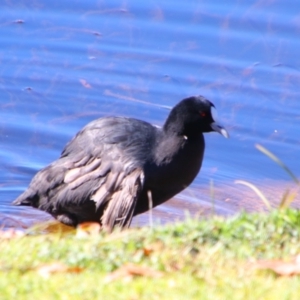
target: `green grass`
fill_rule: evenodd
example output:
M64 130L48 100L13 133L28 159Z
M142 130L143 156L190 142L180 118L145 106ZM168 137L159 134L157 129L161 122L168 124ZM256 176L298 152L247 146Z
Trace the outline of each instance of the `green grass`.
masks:
M133 229L108 235L103 233L79 238L75 232L47 234L32 233L24 237L0 240L0 299L232 299L299 299L300 291L300 278L296 276L287 277L279 276L268 270L257 270L251 267L251 262L260 259L280 259L287 260L298 254L300 249L300 213L296 210L289 209L285 210L274 210L267 214L243 214L227 219L216 217L199 221L189 219L182 223L151 228ZM129 263L142 266L160 273L160 277L137 276L132 278L122 276L114 281L107 281L107 275ZM55 273L45 277L40 275L38 271L42 264L48 264L59 262L71 268L80 268L81 272L75 273L68 271Z

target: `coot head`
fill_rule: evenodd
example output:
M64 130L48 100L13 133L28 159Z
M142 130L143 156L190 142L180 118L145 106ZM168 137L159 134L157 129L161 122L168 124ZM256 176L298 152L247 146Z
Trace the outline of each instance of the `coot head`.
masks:
M165 132L171 132L188 137L197 136L204 132L209 132L214 131L218 132L228 139L229 136L227 131L220 125L216 122L216 112L214 104L202 96L194 96L185 99L178 103L171 111L165 123L164 128Z

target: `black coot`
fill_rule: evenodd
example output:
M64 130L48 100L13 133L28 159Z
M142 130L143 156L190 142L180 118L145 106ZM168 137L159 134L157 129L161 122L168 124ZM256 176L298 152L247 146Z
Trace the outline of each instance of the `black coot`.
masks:
M86 221L97 221L106 229L110 231L117 225L121 227L129 227L132 217L149 209L149 194L154 208L189 186L200 170L203 158L205 145L203 132L217 131L228 138L226 130L214 121L212 111L214 105L202 96L185 98L172 109L163 127L158 128L146 122L132 118L118 117L106 117L95 120L84 127L66 146L59 159L37 173L31 182L27 190L16 199L12 204L33 206L49 213L62 223L73 226Z

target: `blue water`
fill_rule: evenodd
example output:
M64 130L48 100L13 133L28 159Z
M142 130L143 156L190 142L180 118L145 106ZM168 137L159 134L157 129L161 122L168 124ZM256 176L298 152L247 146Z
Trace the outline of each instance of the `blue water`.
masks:
M234 184L234 180L241 179L254 183L261 188L275 205L287 187L294 188L290 177L272 161L253 147L257 143L262 144L285 162L299 178L300 174L299 148L300 144L300 105L298 89L300 81L299 3L281 0L249 2L245 1L190 1L176 4L172 1L150 1L146 3L135 1L36 1L29 4L25 1L7 2L0 4L0 197L0 223L6 223L8 218L17 218L25 223L47 216L28 208L14 208L9 203L25 189L34 174L59 156L63 147L80 128L93 119L106 115L121 115L139 118L161 126L169 111L166 107L171 107L186 96L201 94L211 100L218 108L220 122L230 131L230 139L226 140L214 133L206 135L206 155L201 172L191 187L169 203L163 205L154 211L154 216L163 221L181 218L186 210L194 214L212 207L212 194L209 187L213 183L215 212L223 214L233 213L242 209L255 210L262 206L256 196L247 188ZM139 222L144 223L147 218L142 216Z

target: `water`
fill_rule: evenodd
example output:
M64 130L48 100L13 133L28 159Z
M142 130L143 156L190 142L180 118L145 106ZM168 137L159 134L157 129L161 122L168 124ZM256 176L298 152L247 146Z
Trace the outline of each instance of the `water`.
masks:
M193 215L216 213L227 215L245 209L250 211L264 209L263 204L247 187L236 185L233 181L240 179L254 183L267 195L275 207L286 188L294 188L293 183L287 174L273 162L253 147L257 143L262 144L284 161L299 178L300 172L299 148L300 144L300 102L297 98L300 79L299 35L300 25L299 16L300 4L294 2L289 5L285 0L248 2L244 1L190 1L176 4L172 1L150 1L146 3L135 1L33 1L29 4L25 1L7 1L0 3L0 170L0 208L1 224L17 223L26 226L37 220L49 219L48 215L30 208L11 207L9 203L24 190L36 172L58 157L65 144L80 128L93 119L107 115L120 115L136 117L158 125L162 125L168 113L166 106L172 106L186 96L201 94L211 100L218 108L220 122L231 132L229 141L216 134L206 134L206 154L201 172L191 187L167 203L155 209L153 213L155 221L166 222L184 218L185 209ZM148 222L148 214L135 218L135 224L144 224Z

